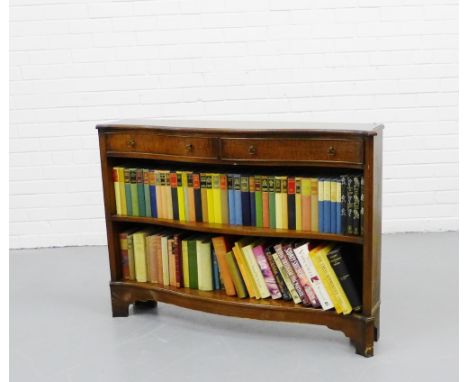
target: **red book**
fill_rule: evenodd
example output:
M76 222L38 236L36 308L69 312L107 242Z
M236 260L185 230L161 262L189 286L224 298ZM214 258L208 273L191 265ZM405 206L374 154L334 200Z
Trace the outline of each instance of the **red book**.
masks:
M264 228L268 228L270 227L270 223L269 216L270 218L269 200L269 192L268 177L266 176L262 176L261 179L262 202L262 210L263 226Z

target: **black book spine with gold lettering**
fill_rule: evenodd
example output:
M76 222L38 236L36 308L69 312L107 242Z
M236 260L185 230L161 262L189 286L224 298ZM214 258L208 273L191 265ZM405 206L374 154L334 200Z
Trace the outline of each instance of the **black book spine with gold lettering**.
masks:
M353 183L353 178L352 176L348 176L346 177L347 181L347 192L346 201L347 217L346 234L351 235L353 234L353 204L354 200L353 195L354 188Z
M295 194L296 190L295 183L295 178L293 177L288 177L287 184L287 193L288 225L288 229L291 230L295 230L296 228L296 222L295 199Z
M343 259L342 252L342 247L337 247L328 253L327 257L342 287L348 299L353 310L357 311L361 309L361 300L360 296L352 279L347 266Z
M201 222L203 221L202 210L201 191L200 174L198 173L193 173L192 176L193 188L194 196L195 212L195 216L196 222Z
M255 177L251 175L250 177L249 175L249 186L250 206L250 216L251 226L255 227L256 225L256 209L255 188Z
M246 175L241 175L241 192L242 214L242 225L246 226L250 226L251 225L250 206L250 202L249 181L249 177Z
M360 234L363 235L364 231L364 185L364 178L362 175L360 178Z
M347 232L347 179L346 175L341 175L340 177L341 189L341 209L340 213L341 221L341 234L346 234Z
M178 196L177 193L177 174L174 172L170 172L169 176L170 178L170 187L171 191L172 203L173 219L175 220L179 220Z
M353 232L351 232L355 235L359 235L360 233L360 199L361 195L360 190L360 177L358 176L353 176L353 222L352 227L353 225Z

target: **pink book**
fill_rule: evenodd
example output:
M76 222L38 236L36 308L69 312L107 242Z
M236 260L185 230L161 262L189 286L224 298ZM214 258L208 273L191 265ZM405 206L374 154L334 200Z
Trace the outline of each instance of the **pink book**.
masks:
M264 252L262 245L258 245L253 248L253 253L259 266L261 271L267 287L271 295L272 299L277 299L282 298L282 295L275 279L274 276Z

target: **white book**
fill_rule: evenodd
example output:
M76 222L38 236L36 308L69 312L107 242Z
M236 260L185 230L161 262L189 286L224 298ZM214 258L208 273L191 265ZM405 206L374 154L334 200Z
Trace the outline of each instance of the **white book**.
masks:
M311 280L312 288L318 299L321 305L323 310L328 310L334 307L333 303L324 285L321 280L311 259L309 255L309 243L307 243L294 249L294 252L303 270L307 277Z
M261 298L267 298L271 296L266 284L261 270L259 266L253 253L253 246L258 244L250 244L242 248L242 251L247 262L249 268L259 291Z

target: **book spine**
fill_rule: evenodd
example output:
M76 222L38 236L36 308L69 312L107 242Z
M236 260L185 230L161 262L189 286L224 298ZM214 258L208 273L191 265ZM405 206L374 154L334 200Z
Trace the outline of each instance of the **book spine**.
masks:
M158 170L154 170L155 174L155 179L156 197L156 201L157 217L160 218L164 218L164 213L162 204L163 196L161 184L161 172Z
M210 243L198 240L196 241L197 265L197 271L198 289L205 291L213 291L213 273L211 257L211 252Z
M320 307L319 301L312 287L311 282L306 275L295 255L293 249L291 245L287 245L284 250L287 256L289 261L295 272L297 276L298 280L302 287L311 305L316 308Z
M362 175L360 178L360 235L363 235L365 231L364 228L364 194L365 190L364 185L364 178Z
M210 174L206 174L206 180L207 200L207 201L208 223L215 223L214 208L213 190L212 185L212 175Z
M188 180L188 172L184 171L182 173L182 185L184 202L185 216L185 221L190 221L191 212L190 209L189 199Z
M253 248L253 253L260 269L266 285L270 294L273 299L278 299L282 297L278 284L276 282L275 278L271 269L264 253L263 247L259 245Z
M180 235L176 234L173 238L173 252L175 259L175 286L180 288L183 284L183 280L182 257L182 251Z
M134 280L136 279L135 274L135 264L133 240L133 236L132 234L128 234L127 236L128 256L129 277L130 280Z
M337 194L337 183L335 179L331 179L330 182L330 233L337 233L336 228L336 216Z
M336 197L335 214L336 228L335 232L340 235L342 231L341 222L341 182L339 178L338 178L334 181L336 181Z
M292 299L295 304L300 304L302 301L294 286L294 285L283 263L276 252L271 254L274 261L277 266L280 273L284 281L290 295Z
M189 221L191 222L195 222L196 220L195 201L195 197L193 183L193 173L189 173L188 176L188 181L187 185L188 189L188 194L189 214Z
M178 208L178 212L179 220L182 221L186 221L185 209L184 198L183 186L182 179L182 173L178 171L177 173L176 171L177 187L177 192Z
M182 240L181 250L182 270L182 276L181 281L184 288L190 288L190 277L189 266L188 245L188 240Z
M282 215L283 213L282 220L282 228L284 229L288 229L288 214L289 214L287 202L287 177L282 177L281 182L281 189L282 209Z
M266 248L265 251L265 256L271 269L273 275L275 279L279 289L282 296L282 299L287 301L291 300L291 297L289 293L288 289L276 263L273 258L273 254L271 248Z
M131 194L132 204L131 202L132 208L132 216L138 216L140 215L139 208L139 204L138 199L139 201L138 195L137 178L136 169L131 169L130 172L131 190Z
M262 176L261 179L261 184L262 206L262 217L263 227L265 228L269 228L270 224L269 217L270 213L269 204L269 196L268 177L266 176Z
M179 208L178 204L177 185L177 174L174 172L170 172L169 176L170 182L170 189L172 200L172 211L173 219L175 220L179 220Z
M154 283L158 281L157 274L157 268L154 241L155 236L147 236L146 239L146 259L147 267L148 281Z
M235 224L238 225L242 225L242 209L241 186L241 178L239 174L235 174L233 182L234 182L234 187L235 209Z
M202 220L203 222L207 223L209 222L208 215L208 202L207 198L206 179L206 174L202 173L200 175L200 185L201 195L202 215Z
M274 246L275 251L284 267L294 287L302 302L306 306L310 306L311 302L303 289L297 276L292 266L289 261L287 256L281 244L278 244Z
M311 178L301 178L301 202L302 208L301 212L302 218L302 229L305 231L311 231L312 229L311 201Z
M124 171L125 192L127 211L127 216L133 216L132 206L132 202L131 185L130 169L125 168Z
M262 228L263 226L263 203L261 185L261 177L259 176L255 176L255 195L256 221L256 227Z
M147 169L143 169L143 175L144 189L145 209L145 216L147 217L151 217L151 201L150 197L149 180L149 170Z
M301 178L297 177L295 179L295 229L300 231L303 230L302 223L302 206L301 185Z
M268 202L269 208L269 218L270 228L276 228L276 218L275 197L275 181L273 176L269 176L268 179L268 186L269 204Z
M260 294L256 286L252 275L249 267L246 260L240 244L239 242L236 242L232 250L247 289L249 296L253 298L260 298Z
M294 230L296 229L295 224L296 226L295 201L295 194L296 190L295 183L295 178L293 177L289 177L287 181L288 182L287 191L287 199L288 221L288 227L286 227L290 230Z
M200 182L200 174L198 173L194 173L193 176L193 191L194 195L195 211L195 221L197 222L201 222L203 221L202 208L201 189Z
M121 208L122 202L121 204L120 189L118 175L118 169L119 168L115 167L112 170L112 175L114 187L115 196L116 210L117 215L122 215L122 206Z
M341 175L340 177L341 189L341 204L340 208L341 225L341 229L340 233L345 234L347 233L347 182L346 175Z
M168 241L168 237L166 236L162 236L161 238L161 242L162 264L162 269L163 277L162 281L164 286L168 286L169 284L169 262Z
M351 306L354 311L359 311L361 308L361 300L359 294L351 277L345 262L344 261L341 253L341 249L337 248L326 255L348 299Z
M358 176L354 176L353 179L353 235L359 235L360 233L360 195L361 197L360 188L360 177Z
M125 280L129 280L130 278L129 262L128 257L128 241L127 234L125 233L120 233L119 237L120 239L120 251L121 255L122 273L122 278Z
M322 232L328 233L332 232L331 231L331 188L330 179L326 178L325 178L323 182L323 218L324 231Z
M168 248L169 266L169 285L173 287L176 287L176 266L175 259L174 246L174 242L173 238L169 238L167 244Z
M275 177L275 209L276 217L275 222L276 228L281 229L283 228L282 218L283 216L282 208L281 187L281 178L279 177Z
M241 248L245 256L246 261L252 275L253 279L258 291L261 298L266 298L270 297L270 293L267 286L265 281L262 275L262 273L255 258L252 245L246 245L248 246Z
M228 266L226 261L227 245L224 237L221 236L217 237L213 237L212 241L220 271L221 278L224 285L226 294L229 296L235 296L236 293L233 281L230 275Z
M221 289L220 285L219 272L219 266L217 258L214 251L214 250L213 246L211 249L211 253L213 272L213 282L214 288L215 290L219 290Z
M319 232L325 232L324 227L324 183L323 179L319 178L318 181L318 212L319 228Z
M255 177L253 176L249 176L249 185L250 205L250 218L251 226L255 227L256 225L256 208L255 187Z
M229 224L229 214L228 195L227 182L227 178L226 174L220 174L220 178L221 200L221 210L222 224Z
M151 212L151 216L156 218L157 217L156 198L156 179L155 174L153 170L149 170L149 182L150 200Z
M121 205L121 214L125 216L127 216L127 205L126 201L127 201L126 197L125 182L124 170L122 167L118 167L118 176L119 190Z
M311 209L311 230L315 232L319 232L319 202L318 191L319 193L318 187L319 187L317 178L312 178L311 181L310 191Z
M138 191L138 200L139 216L145 216L146 214L146 209L145 196L144 187L143 170L141 169L136 169L137 193Z
M163 284L163 260L162 255L161 236L159 235L154 235L154 240L153 245L155 249L154 251L156 260L155 262L156 264L156 282L160 284Z
M236 263L234 256L232 252L226 252L226 260L228 268L234 284L237 295L240 298L245 298L248 296L244 282L242 278L237 264Z
M147 270L145 248L145 238L143 232L138 232L133 235L134 241L133 245L134 245L135 269L136 281L141 282L147 282Z
M170 176L170 172L166 170L165 177L165 184L166 204L167 202L166 208L167 218L173 220L174 220L172 193L171 189Z
M222 210L221 199L220 178L220 174L216 173L217 174L212 174L212 181L213 197L214 219L214 223L221 224L222 222Z
M228 195L229 215L229 224L234 225L235 223L235 203L234 192L233 175L228 173L227 177L228 189Z
M249 181L249 177L247 176L241 176L241 193L242 215L242 225L246 226L250 226L251 225L250 216L250 202Z
M192 289L198 289L198 273L197 258L198 254L197 253L196 241L197 240L193 239L192 240L188 240L188 254L189 276L189 287Z
M354 189L353 184L353 177L351 176L347 176L347 203L346 201L347 209L347 224L346 233L349 235L353 235L353 193Z

